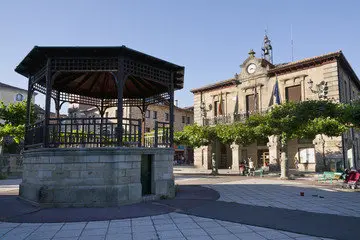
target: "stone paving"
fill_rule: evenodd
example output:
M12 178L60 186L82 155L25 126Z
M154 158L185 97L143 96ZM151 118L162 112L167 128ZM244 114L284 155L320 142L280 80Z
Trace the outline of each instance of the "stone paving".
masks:
M306 235L230 222L177 213L171 213L156 216L106 221L75 222L57 223L16 223L0 222L0 239L23 240L86 240L98 239L102 240L121 239L141 240L154 239L200 239L224 240L239 239L326 239ZM348 216L360 216L360 206L357 193L340 192L315 186L308 186L298 182L256 178L243 178L239 181L229 181L218 178L213 178L201 177L179 177L176 183L181 184L185 182L189 184L204 180L210 183L205 185L214 189L220 193L220 201L235 202L246 204L301 210L320 213L327 213ZM14 190L18 181L0 181L0 192L6 194L9 189ZM305 193L304 197L299 196L300 191ZM211 180L215 182L210 184Z
M16 223L0 223L0 239L5 240L98 240L137 240L160 239L178 240L182 239L187 240L218 240L251 239L255 240L276 239L282 240L291 239L301 240L310 239L324 239L288 232L246 225L223 221L175 213L161 215L121 220L84 222L64 223L45 223L41 224L27 223L20 224Z
M207 185L209 187L219 192L221 197L220 197L219 201L233 202L261 206L265 206L320 213L334 214L338 215L360 217L360 200L359 202L360 192L345 192L319 185L309 185L299 182L275 180L269 179L254 178L237 181ZM304 196L300 196L300 192L304 192Z

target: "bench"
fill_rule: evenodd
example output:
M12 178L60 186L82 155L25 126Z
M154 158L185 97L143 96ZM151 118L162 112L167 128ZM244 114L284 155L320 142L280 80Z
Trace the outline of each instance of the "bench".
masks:
M323 181L325 184L328 179L331 184L333 183L333 180L339 180L341 176L341 173L333 172L324 172L323 174L319 175L318 180L318 182Z
M246 176L252 175L253 176L260 175L258 176L263 177L264 169L260 168L261 169L252 170L254 171L249 171L248 175Z

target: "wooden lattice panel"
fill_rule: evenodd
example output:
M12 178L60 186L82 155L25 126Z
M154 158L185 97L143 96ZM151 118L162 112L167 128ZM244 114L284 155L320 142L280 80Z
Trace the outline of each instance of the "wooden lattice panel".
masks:
M74 59L74 58L69 59L65 58L61 58L57 59L52 59L51 62L51 70L54 71L82 72L101 71L111 71L116 72L118 69L118 58L78 58Z

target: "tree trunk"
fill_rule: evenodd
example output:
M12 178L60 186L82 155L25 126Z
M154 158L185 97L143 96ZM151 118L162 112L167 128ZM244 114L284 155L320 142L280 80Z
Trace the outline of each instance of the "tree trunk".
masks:
M288 179L288 159L287 146L287 142L285 141L281 141L281 177L279 178L284 179Z

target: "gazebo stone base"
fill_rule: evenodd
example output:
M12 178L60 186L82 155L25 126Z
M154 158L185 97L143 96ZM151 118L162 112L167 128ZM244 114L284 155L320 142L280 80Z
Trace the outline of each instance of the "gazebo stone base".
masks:
M144 195L152 195L156 197L164 197L171 198L175 196L175 190L173 172L173 149L165 148L127 148L85 148L59 149L39 149L29 150L24 153L23 164L23 180L20 186L20 198L35 203L43 207L106 207L138 202L142 201Z

